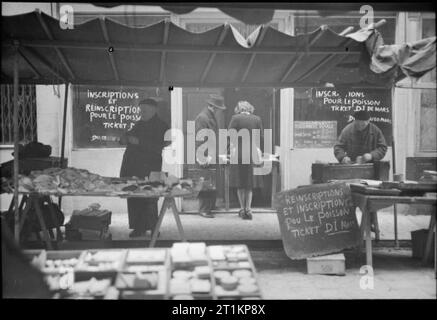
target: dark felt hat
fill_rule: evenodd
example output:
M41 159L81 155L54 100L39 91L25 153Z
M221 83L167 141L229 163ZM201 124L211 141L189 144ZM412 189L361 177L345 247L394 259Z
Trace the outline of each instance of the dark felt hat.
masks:
M224 99L222 96L215 94L211 94L209 98L207 101L208 104L219 109L224 110L226 109L226 106L224 104Z
M359 110L361 111L355 111L353 115L356 121L357 120L361 120L366 121L370 119L370 115L367 111L363 110Z

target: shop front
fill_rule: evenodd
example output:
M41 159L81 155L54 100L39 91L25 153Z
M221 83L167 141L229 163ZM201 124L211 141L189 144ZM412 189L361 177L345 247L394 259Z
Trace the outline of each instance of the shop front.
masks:
M340 132L350 121L350 112L365 107L382 131L390 147L395 145L397 132L393 127L393 120L398 119L393 107L394 74L369 70L369 58L377 55L370 46L383 22L352 33L348 30L335 32L325 25L299 36L279 31L275 27L261 26L244 36L232 25L219 25L202 33L191 33L169 20L162 21L144 28L132 28L104 19L93 19L67 32L59 30L57 19L36 11L22 16L4 17L4 54L9 57L3 71L7 79L13 79L16 91L18 83L38 84L37 97L40 107L51 98L55 101L40 113L39 129L48 126L56 118L57 148L61 157L68 159L70 170L45 172L45 177L32 176L30 181L18 176L18 165L8 191L14 195L15 239L20 240L20 230L26 214L33 211L26 204L38 206L39 196L62 199L61 209L70 212L79 209L97 209L89 204L98 202L102 208L111 208L112 212L126 212L126 198L141 197L159 199L160 212L158 222L151 235L142 245L154 246L160 242L159 231L166 212L173 212L181 242L169 248L154 251L123 249L98 250L90 249L75 253L50 251L26 254L35 263L43 262L46 269L57 268L55 261L68 260L77 277L87 282L86 293L94 292L95 296L113 298L109 287L117 288L117 298L192 299L261 298L262 294L252 258L245 245L231 245L207 246L203 243L190 243L179 214L199 212L196 190L200 169L189 162L190 143L195 140L189 125L206 106L206 102L214 93L223 96L227 108L215 114L219 128L227 128L238 101L247 101L255 107L254 113L261 119L264 129L270 130L272 151L264 153L264 163L270 162L272 170L256 178L252 206L270 212L277 207L274 196L278 191L295 192L295 187L313 184L312 164L336 162L332 149ZM171 136L171 144L163 149L162 171L169 175L151 174L146 178L119 179L124 148L120 137L139 120L139 101L152 96L158 103L158 116L175 131ZM217 193L216 211L233 214L238 205L235 188L231 184L227 163L221 163L215 169ZM40 213L35 209L47 249L58 242L49 233ZM347 245L355 245L361 240L354 217L345 227L356 224ZM371 262L370 225L364 217L367 246L367 260ZM385 159L394 167L393 150L389 148ZM109 279L111 283L91 280L97 274ZM57 183L40 185L58 173ZM16 34L24 20L33 25ZM55 98L52 85L60 85L61 93ZM38 37L27 34L30 30L42 30ZM305 228L298 236L313 235ZM15 133L15 151L18 151L18 135ZM422 145L424 151L430 143L425 138ZM422 199L424 205L433 205L431 200ZM336 249L344 249L337 237ZM310 247L308 258L315 254ZM435 38L426 42L435 45ZM292 28L284 22L283 29ZM343 199L334 199L343 205ZM280 220L282 234L284 225ZM104 288L105 296L99 289Z

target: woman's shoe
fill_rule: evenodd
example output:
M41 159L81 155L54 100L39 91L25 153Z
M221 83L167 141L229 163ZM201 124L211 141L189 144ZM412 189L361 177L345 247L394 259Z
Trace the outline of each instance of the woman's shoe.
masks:
M243 217L245 213L245 209L240 209L238 214L240 218L244 218Z
M252 213L250 209L245 209L244 211L244 215L242 216L243 220L252 220Z

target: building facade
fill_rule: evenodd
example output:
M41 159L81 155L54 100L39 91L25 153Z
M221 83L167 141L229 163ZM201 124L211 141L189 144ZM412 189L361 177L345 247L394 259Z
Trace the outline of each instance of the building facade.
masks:
M260 89L186 88L174 88L170 93L169 107L171 112L171 127L180 129L186 133L186 121L192 120L204 105L204 100L209 94L218 92L224 94L229 102L243 98L253 99L257 114L262 118L265 127L273 130L274 144L280 157L280 171L281 189L288 189L311 183L311 164L317 161L336 162L332 147L303 148L297 145L294 134L297 105L311 88L282 89L266 88ZM435 69L414 84L408 79L401 81L391 92L391 103L394 127L393 134L396 161L395 172L405 174L406 166L405 157L437 157L436 126L436 87ZM163 10L159 7L123 6L107 9L84 4L69 4L73 7L75 23L80 23L102 15L123 24L140 27L149 25L167 18L176 24L192 32L202 32L225 23L231 23L245 38L258 27L245 25L214 9L198 9L186 15L175 15ZM33 117L27 116L25 123L29 123L27 136L52 146L52 156L60 155L62 132L63 107L65 87L61 86L35 86L33 100L29 102ZM85 169L104 176L118 176L123 154L125 148L76 148L73 142L73 115L75 108L74 87L69 89L66 137L66 155L70 166ZM379 29L386 44L410 42L435 35L435 17L434 13L375 12L374 22L384 19L388 22ZM339 14L323 17L318 12L286 11L277 11L270 25L280 31L292 35L315 31L320 25L325 24L335 31L340 32L350 26L358 30L361 17L358 6L356 13ZM100 202L103 207L110 207L113 212L126 212L125 201L110 199L81 199L75 197L63 201L64 210L70 211L79 207L85 207L87 202ZM31 11L36 7L55 17L59 17L60 4L35 3L22 8ZM0 162L10 160L13 146L3 134L0 148ZM163 163L163 170L178 176L186 176L187 172L185 165L170 165ZM185 143L174 143L164 150L164 156L173 153L185 155ZM23 13L11 11L7 3L3 3L3 15ZM393 150L390 146L385 159L393 163ZM229 120L231 115L228 111L221 116L224 126ZM2 210L7 208L9 201L1 201ZM6 104L2 93L2 111ZM181 209L192 210L179 203ZM268 198L265 194L259 194L260 199L264 196ZM1 127L7 127L6 121Z

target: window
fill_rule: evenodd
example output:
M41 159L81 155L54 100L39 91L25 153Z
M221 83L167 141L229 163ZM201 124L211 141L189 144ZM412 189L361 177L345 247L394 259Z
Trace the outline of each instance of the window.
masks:
M37 139L36 105L35 85L20 85L18 90L19 112L19 120L18 118L19 126L19 137L20 141L32 141ZM0 115L1 127L0 144L4 144L9 145L14 143L13 114L14 105L13 102L13 85L1 85L1 111Z
M419 145L419 152L437 152L437 144L436 137L437 133L436 128L437 117L436 98L436 89L421 89L421 93L420 98L421 102L420 107L420 122Z

